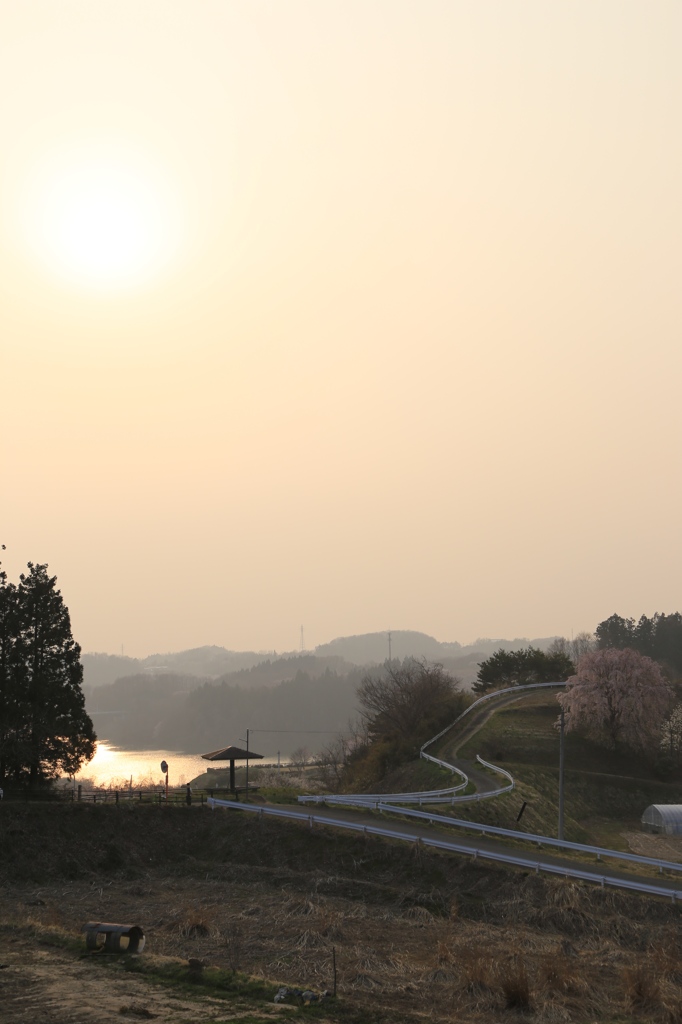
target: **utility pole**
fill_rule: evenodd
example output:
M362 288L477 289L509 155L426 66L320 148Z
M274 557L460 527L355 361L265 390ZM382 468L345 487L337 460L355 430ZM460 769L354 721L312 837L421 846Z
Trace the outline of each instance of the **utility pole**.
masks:
M245 800L248 801L249 772L249 739L250 731L248 728L246 732L246 791ZM245 741L240 736L240 741ZM237 800L238 798L238 792L237 794Z
M558 840L564 840L564 766L565 744L565 717L564 708L560 709L560 750L559 773L559 803Z
M246 794L245 798L247 802L248 800L249 776L249 760L248 756L249 750L249 730L247 727L246 734L246 751L247 755L246 764Z

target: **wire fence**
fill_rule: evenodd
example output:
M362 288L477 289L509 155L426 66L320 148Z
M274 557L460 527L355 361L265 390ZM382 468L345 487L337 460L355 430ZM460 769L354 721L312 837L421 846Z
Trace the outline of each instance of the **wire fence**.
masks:
M190 806L194 804L204 805L212 797L217 796L223 799L231 797L236 803L247 798L246 786L238 786L235 791L226 790L221 786L202 788L189 788L185 785L169 788L167 797L165 789L160 787L148 788L134 786L116 789L110 787L100 788L78 785L66 787L61 790L31 792L28 787L21 790L5 790L3 801L8 803L23 802L58 801L62 803L99 804L125 804L129 806L137 804L166 804L174 806ZM258 793L259 785L249 785L249 795Z

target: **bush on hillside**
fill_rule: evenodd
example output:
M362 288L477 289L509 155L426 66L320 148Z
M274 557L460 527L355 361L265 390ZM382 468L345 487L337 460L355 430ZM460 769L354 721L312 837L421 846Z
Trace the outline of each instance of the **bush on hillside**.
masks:
M366 728L363 740L348 750L340 780L341 789L360 791L380 781L387 772L418 756L421 745L454 720L470 702L470 697L460 691L460 681L447 672L438 664L429 665L425 660L406 659L402 662L387 662L379 672L365 675L357 691Z

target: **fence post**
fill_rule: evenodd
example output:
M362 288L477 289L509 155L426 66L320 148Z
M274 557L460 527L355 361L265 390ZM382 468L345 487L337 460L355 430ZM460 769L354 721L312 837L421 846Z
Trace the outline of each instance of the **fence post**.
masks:
M119 800L119 792L117 789L115 792L115 802L118 806Z
M83 785L79 784L78 785L77 799L79 803L81 801L82 791L82 786Z

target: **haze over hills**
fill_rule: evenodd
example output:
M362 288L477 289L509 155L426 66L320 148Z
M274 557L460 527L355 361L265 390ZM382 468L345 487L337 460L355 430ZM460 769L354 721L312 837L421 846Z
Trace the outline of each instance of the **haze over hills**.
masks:
M157 675L166 673L186 675L202 679L218 678L230 672L250 668L273 656L278 657L274 652L234 652L218 646L206 646L174 653L154 654L142 659L102 653L85 653L81 658L84 669L84 681L86 686L95 687L109 684L121 677L140 674Z
M309 652L292 652L278 656L252 652L233 652L214 646L138 659L98 654L84 655L86 709L92 716L99 738L124 748L159 748L193 751L226 745L244 735L247 728L258 733L258 750L268 756L280 750L286 756L301 745L315 751L330 739L330 733L341 732L358 713L356 690L365 673L386 662L388 655L388 633L376 633L338 638ZM531 644L545 648L552 639L481 640L471 645L442 643L425 634L411 631L391 632L391 658L396 661L412 657L440 663L467 687L475 680L479 663L498 648L517 649Z
M177 652L151 655L143 659L100 653L85 653L81 658L84 668L84 684L88 687L100 687L127 676L164 675L192 677L198 680L217 679L236 672L246 672L260 665L282 664L278 670L264 669L263 678L256 674L239 679L240 685L262 685L273 684L292 677L301 666L299 659L305 659L305 671L312 667L310 659L319 659L323 666L339 670L341 661L354 665L382 664L389 656L388 631L337 638L318 646L311 652L236 652L217 646L208 646ZM475 668L471 676L470 666L498 649L517 650L530 644L545 650L554 638L478 639L473 644L463 645L457 642L441 642L424 633L406 630L391 631L391 657L402 660L406 657L425 658L430 661L439 661L458 675L456 665L462 665L464 683L471 683L476 675Z
M469 657L479 653L484 657L501 648L508 650L518 650L531 644L545 650L555 637L534 639L518 638L513 640L481 638L466 646L458 642L441 642L424 633L406 630L395 630L369 633L360 635L336 638L328 643L317 646L314 651L315 655L334 654L353 664L362 665L383 663L389 657L389 634L391 657L402 660L406 657L425 658L430 661L440 661Z
M104 686L127 676L158 675L190 676L201 680L218 679L230 673L253 669L260 665L270 665L275 661L291 660L289 676L293 676L299 667L295 664L299 658L321 658L329 668L343 660L351 665L382 665L388 656L388 632L336 638L325 644L320 644L311 651L289 651L279 654L274 651L237 651L215 646L200 647L139 658L120 654L86 653L81 656L85 686ZM530 644L545 650L554 638L502 640L480 639L471 644L461 644L456 641L442 642L428 635L411 630L395 630L391 632L391 657L424 657L431 662L447 663L447 667L456 662L466 665L474 654L485 657L502 647L506 650L517 650ZM266 681L252 678L251 683L258 685ZM250 685L246 677L242 684Z

